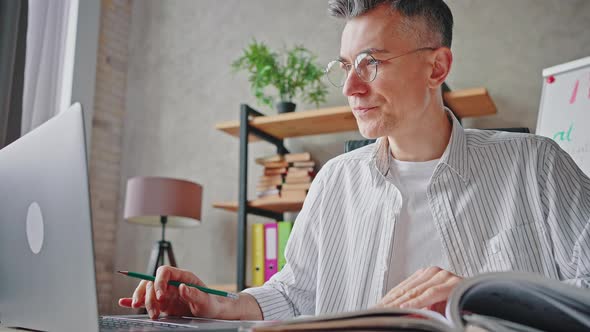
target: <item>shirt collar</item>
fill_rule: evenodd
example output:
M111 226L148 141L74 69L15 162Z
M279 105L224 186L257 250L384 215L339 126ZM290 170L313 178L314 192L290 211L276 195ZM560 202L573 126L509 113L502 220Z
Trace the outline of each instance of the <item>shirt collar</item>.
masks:
M465 183L469 178L469 167L467 155L466 137L463 128L455 116L449 109L445 107L445 111L452 123L452 130L449 142L443 154L440 159L439 164L447 165L449 168L460 176ZM375 168L382 176L386 176L390 168L388 159L390 153L388 137L382 137L377 140L372 158L375 164Z

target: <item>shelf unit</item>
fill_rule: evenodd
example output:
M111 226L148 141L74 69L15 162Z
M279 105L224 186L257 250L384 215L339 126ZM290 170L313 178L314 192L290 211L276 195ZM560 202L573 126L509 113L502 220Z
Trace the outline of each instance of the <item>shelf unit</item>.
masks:
M278 221L283 220L283 213L299 211L304 203L297 201L278 201L256 200L248 201L247 196L248 152L248 144L260 141L266 141L276 146L278 154L290 153L283 144L285 138L298 137L358 130L357 124L350 108L346 106L265 116L247 105L242 103L240 110L240 120L223 122L216 125L216 129L238 138L240 142L239 178L238 201L213 203L213 207L238 213L237 278L237 292L245 288L247 241L247 214L253 214L274 219ZM451 91L445 85L443 96L444 102L455 114L458 118L488 115L496 113L496 108L486 89L480 88Z

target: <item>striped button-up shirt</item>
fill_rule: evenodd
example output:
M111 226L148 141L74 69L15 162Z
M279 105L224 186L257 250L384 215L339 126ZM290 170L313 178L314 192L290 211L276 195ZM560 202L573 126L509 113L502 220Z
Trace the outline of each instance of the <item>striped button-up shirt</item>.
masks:
M582 287L590 288L590 180L555 142L543 137L527 134L464 129L452 115L453 126L450 141L433 173L427 192L428 201L452 272L465 278L484 272L513 270L533 272ZM244 290L256 298L265 319L285 319L304 314L320 314L365 309L375 304L386 292L387 270L396 268L388 265L395 224L399 217L402 204L399 190L384 176L389 168L387 154L390 153L387 139L381 138L375 143L337 157L326 163L313 182L303 207L297 218L285 254L288 263L263 286Z

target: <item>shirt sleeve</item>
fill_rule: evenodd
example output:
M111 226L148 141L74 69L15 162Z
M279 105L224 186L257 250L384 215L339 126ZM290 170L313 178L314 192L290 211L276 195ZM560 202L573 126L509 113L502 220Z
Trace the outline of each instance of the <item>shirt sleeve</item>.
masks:
M590 288L590 180L576 164L571 157L554 142L547 140L549 144L541 149L540 178L542 208L553 245L553 250L558 267L560 278L565 283L585 288Z
M285 249L286 265L262 286L244 290L244 292L250 294L257 300L263 315L263 320L282 320L291 318L301 315L315 315L315 303L318 257L318 224L321 218L322 190L323 192L322 176L324 168L318 173L311 186L307 195L303 206L295 221L292 231Z

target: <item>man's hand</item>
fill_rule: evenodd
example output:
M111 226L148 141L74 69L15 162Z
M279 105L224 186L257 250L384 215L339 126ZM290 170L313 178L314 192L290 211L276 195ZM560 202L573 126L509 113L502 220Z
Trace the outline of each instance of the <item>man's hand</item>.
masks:
M171 280L194 284L205 287L207 286L196 276L191 272L168 266L161 266L157 271L154 283L144 280L140 282L133 294L133 298L119 298L119 306L134 308L145 307L151 319L157 319L161 313L172 316L195 316L207 318L214 318L232 320L247 319L258 320L262 319L262 314L255 299L248 294L240 294L240 298L236 300L205 293L195 288L181 284L179 288L166 284Z
M375 307L380 308L394 307L399 308L426 309L433 310L444 314L445 307L448 297L453 289L462 279L450 272L437 267L430 267L428 268L419 270L411 276L389 291Z

